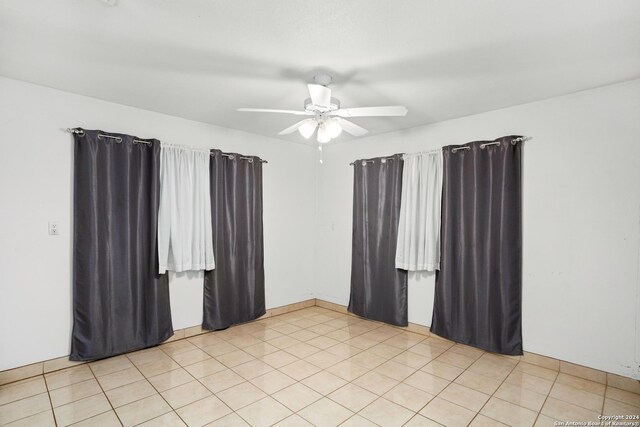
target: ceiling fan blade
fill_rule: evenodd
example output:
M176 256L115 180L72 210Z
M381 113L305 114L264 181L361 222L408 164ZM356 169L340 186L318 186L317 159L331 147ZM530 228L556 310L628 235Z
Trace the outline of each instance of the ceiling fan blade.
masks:
M309 121L313 121L313 119L304 119L285 129L279 132L278 135L287 135L293 133L303 124Z
M339 109L330 114L342 117L354 117L377 116L405 116L409 110L404 106L382 106L378 107L365 107L353 108Z
M343 130L348 133L354 136L360 136L365 135L369 131L364 128L350 121L343 119L339 119L339 123Z
M313 104L317 106L329 107L331 103L331 89L325 86L320 85L316 84L308 84L309 93Z
M314 114L306 111L286 110L271 109L249 108L238 108L237 111L246 112L257 112L280 113L286 114L303 115L312 115Z

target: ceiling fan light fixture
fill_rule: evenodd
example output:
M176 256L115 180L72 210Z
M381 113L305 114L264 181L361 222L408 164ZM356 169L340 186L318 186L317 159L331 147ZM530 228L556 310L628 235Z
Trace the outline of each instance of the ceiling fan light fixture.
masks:
M318 130L317 141L320 143L326 143L330 142L331 138L331 137L325 125L321 124L320 126L319 124Z
M299 133L306 139L309 139L313 134L315 130L318 125L316 121L312 119L307 119L298 129Z
M332 119L325 122L325 126L326 130L329 134L330 138L335 138L339 136L342 132L342 128L339 122L335 119Z

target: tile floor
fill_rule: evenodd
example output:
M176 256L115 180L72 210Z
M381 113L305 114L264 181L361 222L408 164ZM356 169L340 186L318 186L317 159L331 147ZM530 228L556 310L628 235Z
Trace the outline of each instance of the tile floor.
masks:
M437 338L419 335L318 307L312 307L282 315L165 344L161 346L74 367L13 383L0 387L0 423L15 426L204 426L403 426L533 426L552 426L555 420L596 421L600 414L640 414L640 395L521 361L517 358L499 356Z

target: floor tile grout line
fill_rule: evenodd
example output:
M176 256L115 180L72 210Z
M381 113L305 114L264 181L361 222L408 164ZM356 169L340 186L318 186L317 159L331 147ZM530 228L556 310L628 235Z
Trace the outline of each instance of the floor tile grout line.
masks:
M535 425L540 417L540 415L547 416L547 415L542 413L543 410L546 403L550 396L554 386L560 373L560 371L558 370L551 386L539 410L535 420L534 421L534 425Z
M87 366L92 374L93 377L96 382L100 388L102 392L102 393L109 404L116 417L122 426L124 426L124 424L120 418L120 417L116 411L111 401L108 397L105 390L104 389L90 363L87 363ZM97 414L93 416L101 415L102 414ZM93 417L89 417L88 419L89 419Z
M54 421L54 425L57 427L58 425L57 419L52 401L50 392L49 387L46 376L45 377L44 373L42 374L45 385L46 392L48 397L51 409L51 411Z

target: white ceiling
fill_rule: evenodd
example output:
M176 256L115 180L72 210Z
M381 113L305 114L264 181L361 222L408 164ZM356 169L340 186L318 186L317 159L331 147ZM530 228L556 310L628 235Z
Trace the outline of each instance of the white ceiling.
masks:
M352 119L373 134L397 130L537 100L640 77L640 0L542 0L530 1L496 0L443 1L427 0L225 0L119 0L114 8L98 0L1 0L0 5L0 75L136 107L269 136L299 120L297 116L236 112L237 107L300 109L307 92L305 85L316 71L325 70L334 76L333 93L347 107L405 104L410 111L406 117ZM281 138L300 142L304 139L297 133Z

